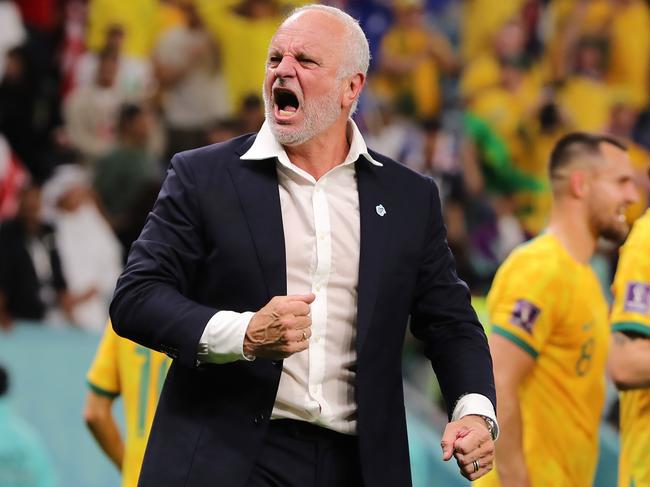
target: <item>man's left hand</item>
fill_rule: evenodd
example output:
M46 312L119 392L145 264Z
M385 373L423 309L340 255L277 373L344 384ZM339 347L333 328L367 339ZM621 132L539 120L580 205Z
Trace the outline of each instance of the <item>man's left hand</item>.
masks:
M441 443L443 458L447 462L453 455L456 459L462 475L472 481L477 479L489 472L493 468L494 452L494 443L484 419L475 415L467 415L456 421L449 423L445 429Z

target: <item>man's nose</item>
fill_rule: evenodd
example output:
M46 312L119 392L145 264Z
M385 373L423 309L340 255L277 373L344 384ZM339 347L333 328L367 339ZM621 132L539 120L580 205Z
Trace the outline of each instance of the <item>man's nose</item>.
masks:
M281 78L287 78L295 76L295 69L297 61L291 56L283 56L280 62L275 69L275 73L276 77Z

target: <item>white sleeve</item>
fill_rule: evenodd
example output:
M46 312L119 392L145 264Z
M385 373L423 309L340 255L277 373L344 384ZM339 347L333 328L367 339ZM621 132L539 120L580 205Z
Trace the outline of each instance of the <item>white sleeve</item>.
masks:
M218 311L208 322L200 339L198 355L199 361L203 363L211 363L220 364L232 362L239 360L250 360L254 359L244 355L243 350L243 344L246 331L254 312L245 312L241 313L230 311Z
M498 423L496 419L496 414L493 406L490 400L485 396L475 393L471 393L463 396L459 399L454 409L452 416L452 421L456 421L465 416L470 415L474 415L485 416L493 420L495 425L495 438L498 437L499 431Z

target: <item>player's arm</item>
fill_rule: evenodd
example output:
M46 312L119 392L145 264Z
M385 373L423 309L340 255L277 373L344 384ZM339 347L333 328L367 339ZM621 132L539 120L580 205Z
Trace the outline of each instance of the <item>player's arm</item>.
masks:
M617 331L613 331L608 366L609 372L614 382L619 390L625 390L650 387L650 335L645 335L640 333Z
M502 487L530 487L530 481L526 467L523 449L523 433L521 412L519 404L518 390L522 382L531 371L535 363L534 359L530 354L507 338L499 334L493 333L490 338L490 346L494 364L495 382L498 400L497 411L500 427L499 441L495 443L496 448L497 470Z
M84 417L86 424L101 448L118 469L122 470L122 465L124 453L124 444L118 427L112 413L112 405L115 398L111 396L99 394L91 389L87 394L84 412Z

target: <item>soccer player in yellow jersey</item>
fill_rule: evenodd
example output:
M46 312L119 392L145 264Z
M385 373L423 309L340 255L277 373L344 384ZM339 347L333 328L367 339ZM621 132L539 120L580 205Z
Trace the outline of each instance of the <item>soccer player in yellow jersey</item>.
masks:
M84 414L87 424L102 449L115 465L122 471L122 487L136 487L148 437L158 399L170 362L167 356L139 345L116 335L110 323L106 328L87 378L89 387ZM126 431L124 442L111 412L113 402L120 394L123 399L125 413Z
M635 222L633 229L622 249L613 287L614 301L611 318L613 336L609 366L612 377L621 392L620 405L621 446L619 466L619 487L650 487L650 393L650 209Z
M605 370L609 338L608 309L596 277L588 265L600 237L621 241L628 232L624 209L638 198L633 180L634 171L623 145L613 138L583 133L572 133L560 139L552 151L549 165L553 202L549 225L544 234L513 251L498 271L488 297L488 311L492 328L490 343L493 358L501 434L496 446L496 469L474 483L481 487L586 487L592 485L597 461L599 422L605 396Z

